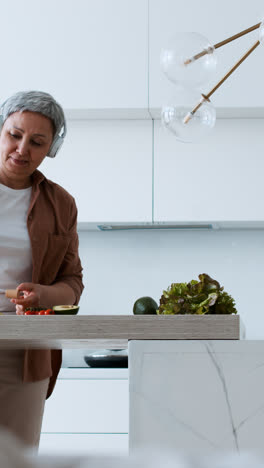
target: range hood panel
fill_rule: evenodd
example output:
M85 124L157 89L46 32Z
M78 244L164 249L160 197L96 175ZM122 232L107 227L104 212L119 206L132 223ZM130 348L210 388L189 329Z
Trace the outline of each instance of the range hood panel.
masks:
M98 229L104 231L139 230L205 230L209 230L213 229L212 224L204 223L167 223L169 224L163 223L143 223L141 224L104 224L98 225Z
M87 222L78 222L78 232L85 231L122 231L153 230L172 230L176 231L189 230L197 231L220 230L264 230L264 221L251 221L247 220L225 221L210 221L207 220L203 221L187 221L153 222L113 222L109 221Z

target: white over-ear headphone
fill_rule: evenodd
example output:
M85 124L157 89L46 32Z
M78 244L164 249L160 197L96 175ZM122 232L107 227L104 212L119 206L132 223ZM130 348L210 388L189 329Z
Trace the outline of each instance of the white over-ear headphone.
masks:
M55 157L62 145L63 144L66 133L66 123L65 121L61 129L56 133L50 148L47 155L46 156L53 158ZM1 131L4 123L3 119L3 116L4 115L0 114L0 133Z
M49 150L47 156L53 158L55 157L62 145L63 144L66 133L66 124L65 121L62 127L59 132L60 133L56 133L56 134Z

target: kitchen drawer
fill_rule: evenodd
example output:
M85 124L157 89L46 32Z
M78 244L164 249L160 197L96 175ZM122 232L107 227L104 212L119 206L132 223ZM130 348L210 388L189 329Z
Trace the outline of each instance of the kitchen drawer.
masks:
M124 455L128 454L128 434L41 434L39 450L40 455L56 454L65 455L107 454L119 454Z
M128 433L128 380L87 380L75 379L73 380L58 380L52 396L46 402L42 428L42 432L53 432L73 433L77 432L106 433Z

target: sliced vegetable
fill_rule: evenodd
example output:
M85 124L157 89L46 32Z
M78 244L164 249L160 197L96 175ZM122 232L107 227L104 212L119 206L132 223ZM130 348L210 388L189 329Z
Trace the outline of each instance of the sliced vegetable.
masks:
M55 314L66 315L73 315L77 314L79 310L79 306L73 305L58 305L53 307Z
M30 307L25 309L24 315L52 315L56 314L65 315L73 315L77 314L79 310L79 306L71 305L57 305L59 306L55 306L52 308L34 307Z
M49 308L50 309L46 308L48 309L41 307L30 307L25 309L24 315L54 315L54 313L53 309Z

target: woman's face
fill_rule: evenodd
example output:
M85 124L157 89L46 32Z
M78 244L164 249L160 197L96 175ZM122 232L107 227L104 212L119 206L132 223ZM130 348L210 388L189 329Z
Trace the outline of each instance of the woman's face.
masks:
M14 189L21 189L31 186L31 175L41 163L48 152L53 140L53 130L52 123L50 119L36 112L25 111L21 113L17 112L10 115L6 120L3 126L0 136L0 182Z

